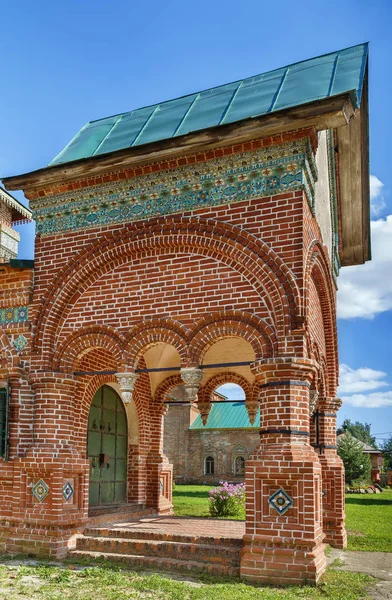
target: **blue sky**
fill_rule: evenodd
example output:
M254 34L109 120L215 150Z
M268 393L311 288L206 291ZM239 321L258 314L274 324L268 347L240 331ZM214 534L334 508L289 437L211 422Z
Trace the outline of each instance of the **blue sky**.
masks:
M43 167L61 150L87 121L122 112L256 74L291 63L366 41L370 41L370 130L373 218L373 261L364 267L343 268L339 282L339 322L340 360L343 365L341 395L346 399L338 417L369 422L380 440L392 433L392 367L391 354L392 318L392 174L389 144L392 136L390 115L392 88L389 72L392 58L392 37L390 33L392 6L390 0L303 1L274 3L257 0L230 1L200 0L196 3L177 1L135 3L129 0L68 0L64 2L22 0L15 2L5 0L2 4L2 29L0 40L2 71L0 102L1 143L0 176L14 175ZM19 227L23 240L20 247L20 257L32 258L32 226Z

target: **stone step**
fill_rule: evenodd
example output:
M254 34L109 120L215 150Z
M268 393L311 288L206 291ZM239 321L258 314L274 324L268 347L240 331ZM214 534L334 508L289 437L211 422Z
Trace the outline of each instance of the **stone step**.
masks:
M166 571L197 572L201 573L206 572L215 575L227 575L239 577L240 571L239 567L217 564L212 560L208 563L204 563L197 561L184 560L152 556L135 555L88 551L72 550L69 554L70 557L77 560L82 559L105 560L113 562L120 562L135 567L148 568L155 569L159 572Z
M90 509L87 527L97 527L101 525L106 525L112 523L129 522L130 520L154 516L155 512L152 508L146 508L141 505L125 505L127 506L122 506L112 509L108 512L108 508L100 507Z
M107 527L93 527L87 526L84 531L84 535L90 537L101 537L114 538L131 539L135 540L140 539L144 540L172 542L181 542L187 544L196 544L242 548L243 542L242 538L224 537L198 536L187 534L173 534L162 531L157 531L120 527L113 528Z
M178 559L188 561L194 561L232 567L239 567L240 561L240 548L235 546L226 546L222 544L206 544L190 542L167 540L136 539L115 537L95 537L83 535L77 538L76 546L76 550L92 552L127 555L150 556L171 559Z

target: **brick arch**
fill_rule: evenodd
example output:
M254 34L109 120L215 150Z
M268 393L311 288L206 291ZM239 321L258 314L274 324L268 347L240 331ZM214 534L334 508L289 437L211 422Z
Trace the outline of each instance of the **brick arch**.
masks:
M337 337L336 314L336 296L332 281L330 262L325 250L319 242L315 240L309 248L306 264L306 282L305 303L307 315L310 311L309 294L309 284L312 279L316 288L319 298L323 316L323 323L326 347L326 357L320 356L320 361L325 358L326 372L326 393L331 396L335 396L338 383L338 352Z
M110 353L118 366L125 364L124 353L125 340L120 334L110 327L97 325L97 326L84 327L80 329L68 336L54 354L53 359L53 370L69 372L75 370L77 361L84 355L96 348L104 349Z
M92 400L95 394L99 388L106 384L115 383L116 379L114 375L94 375L96 376L86 377L79 381L78 392L76 398L77 407L75 404L74 419L74 433L77 445L82 444L82 436L86 437L89 412ZM79 448L84 456L86 453L86 444L84 448Z
M175 374L177 375L172 375L168 377L160 383L155 392L154 397L154 403L159 403L159 404L163 403L168 392L175 387L179 386L184 384L180 374Z
M254 315L240 311L229 310L222 312L209 314L196 323L189 336L189 355L191 363L195 365L201 364L204 356L207 351L215 342L226 337L238 337L247 341L252 347L255 353L255 360L273 357L277 352L277 340L274 330L262 319Z
M67 319L67 309L98 279L108 271L128 261L130 256L150 254L152 250L173 251L209 256L227 265L241 273L254 288L263 300L271 315L271 319L283 337L290 329L296 327L298 318L302 317L303 311L301 296L293 274L283 261L267 244L237 227L212 220L195 217L172 216L163 218L153 219L142 229L139 224L130 223L121 230L121 234L109 231L95 240L60 271L46 295L37 306L37 317L35 323L36 334L34 342L35 348L53 348L58 332Z
M217 374L207 381L205 385L200 387L200 391L198 395L199 400L203 402L211 402L212 395L216 388L226 383L235 383L241 387L245 393L245 400L248 402L252 400L252 384L243 376L237 373L229 371L224 371Z
M141 356L146 349L159 343L171 344L177 351L183 364L188 364L188 330L180 323L172 319L153 319L144 321L136 326L125 336L126 342L126 346L127 362L129 366L136 366Z
M75 425L74 430L79 433L87 431L88 416L92 400L98 389L104 385L108 385L111 383L118 384L115 375L109 375L99 374L92 376L85 376L80 382L80 392L77 409L75 412ZM144 436L140 434L149 430L148 423L149 415L140 398L136 390L133 395L133 399L135 403L138 421L138 426L140 438L145 442Z

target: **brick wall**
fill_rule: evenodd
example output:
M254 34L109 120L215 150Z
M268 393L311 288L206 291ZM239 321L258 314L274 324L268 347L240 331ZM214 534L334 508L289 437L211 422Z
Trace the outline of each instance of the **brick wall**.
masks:
M23 455L13 465L13 525L4 525L5 517L9 518L9 506L2 508L3 530L9 534L10 548L27 547L33 523L61 529L49 535L47 549L52 554L66 553L70 531L81 527L88 515L88 467L85 442L86 427L91 399L100 385L116 381L113 375L75 375L76 370L127 372L146 367L198 367L215 343L226 339L241 338L255 360L251 367L233 368L249 389L249 401L256 402L260 394L263 423L260 445L251 443L255 433L246 433L246 443L239 442L249 452L246 557L243 561L243 576L259 581L281 577L267 554L261 559L254 557L260 549L259 535L270 536L272 549L281 529L292 541L286 560L287 583L306 579L315 581L325 567L321 510L321 464L309 443L309 392L311 387L326 397L335 397L338 370L335 315L335 292L330 261L310 206L309 190L302 188L238 202L222 202L195 210L131 222L37 236L32 300L29 309L29 343L23 351L5 356L5 368L18 367L18 381L14 381L10 428L13 453L23 448ZM179 375L169 374L156 390L145 372L137 380L134 395L140 437L128 446L129 500L144 503L163 513L170 511L171 469L162 447L164 403L167 393L181 382ZM27 190L27 195L36 203L54 193L79 190L111 181L128 180L141 175L180 167L244 153L298 139L309 138L312 151L317 149L317 138L311 129L196 155L92 179L66 181L49 189ZM178 418L179 440L173 451L179 456L183 441L190 463L184 458L181 463L193 478L200 470L203 444L216 451L217 463L228 476L238 432L224 433L227 437L218 443L216 433L186 432L184 416ZM6 272L4 301L30 302L32 277L12 271ZM291 478L290 489L294 501L293 518L274 514L266 495ZM229 376L225 368L203 372L201 396L205 406L210 402L208 380L221 373L221 384ZM49 481L50 493L42 502L31 502L31 487L40 477ZM62 497L61 484L68 478L75 482L77 500L71 505ZM269 511L268 527L255 499L260 492ZM242 360L233 346L224 355L225 362ZM342 507L331 507L337 520L332 530L343 524ZM0 465L0 476L9 481L12 464ZM294 540L305 549L297 565ZM35 405L33 433L26 426ZM30 537L32 549L38 539L42 547L46 536ZM263 476L270 479L265 491L261 491ZM163 352L149 352L159 343Z

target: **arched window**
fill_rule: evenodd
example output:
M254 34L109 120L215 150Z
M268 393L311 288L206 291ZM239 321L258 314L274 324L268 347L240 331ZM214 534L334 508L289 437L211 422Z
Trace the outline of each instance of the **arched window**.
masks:
M214 458L211 456L207 456L205 459L205 475L213 475L214 473Z
M244 475L245 473L245 458L242 456L238 456L235 458L234 465L234 474L237 475Z

